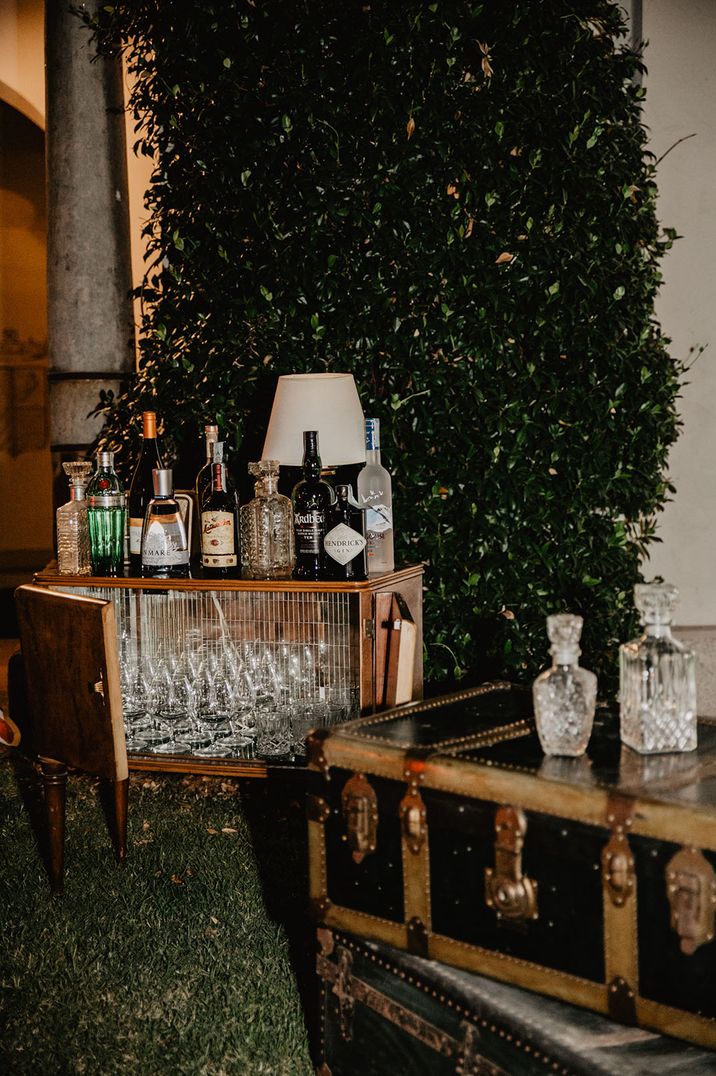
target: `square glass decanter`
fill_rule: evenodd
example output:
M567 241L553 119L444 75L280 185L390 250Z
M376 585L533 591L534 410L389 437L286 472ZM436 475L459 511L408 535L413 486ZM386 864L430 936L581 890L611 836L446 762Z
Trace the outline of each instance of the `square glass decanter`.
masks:
M581 667L578 662L580 651L579 644L583 623L582 617L566 613L547 616L547 630L552 646L550 652L553 658L552 667L539 674L533 685L533 698L536 726L543 752L548 755L579 756L585 752L592 728L596 703L597 681L595 674Z
M655 584L637 584L634 589L635 601L645 631L640 637L620 647L620 717L622 742L643 754L694 750L697 745L697 723L695 661L693 650L672 637L670 626L678 596L677 588L667 583Z

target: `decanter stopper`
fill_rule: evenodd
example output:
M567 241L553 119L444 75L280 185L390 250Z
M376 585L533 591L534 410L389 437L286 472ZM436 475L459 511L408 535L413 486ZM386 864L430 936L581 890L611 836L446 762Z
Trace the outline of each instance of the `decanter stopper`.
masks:
M697 745L697 724L695 658L693 650L673 637L670 627L678 597L678 589L669 583L636 584L634 598L644 630L640 637L620 646L620 713L621 739L626 745L643 754L694 750Z
M80 487L83 493L89 479L90 474L92 470L92 463L89 461L69 461L62 464L63 470L69 480L73 499L81 499L76 496L76 492Z
M579 666L578 659L581 652L579 646L583 622L582 617L570 614L557 614L547 617L547 632L551 642L552 667L539 674L533 685L533 698L536 726L542 748L547 755L579 756L584 753L591 733L596 703L597 678L593 673Z

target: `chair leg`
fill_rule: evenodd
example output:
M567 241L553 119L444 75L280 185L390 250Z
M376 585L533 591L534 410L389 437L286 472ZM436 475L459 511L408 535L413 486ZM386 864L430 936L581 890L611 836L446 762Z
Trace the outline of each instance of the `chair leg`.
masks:
M116 853L118 861L121 865L126 861L127 847L127 822L129 778L113 782L114 791L115 824L116 842Z
M65 806L67 775L67 769L64 764L47 759L40 759L44 791L45 807L48 831L49 875L52 895L63 895L65 825Z

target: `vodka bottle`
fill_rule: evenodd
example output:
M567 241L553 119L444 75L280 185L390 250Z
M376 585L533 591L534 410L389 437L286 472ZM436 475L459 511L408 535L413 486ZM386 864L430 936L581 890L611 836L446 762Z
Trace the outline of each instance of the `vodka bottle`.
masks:
M326 568L326 577L333 580L348 581L356 581L365 580L367 576L365 551L366 541L364 536L365 514L363 510L352 502L350 485L336 485L336 500L328 510L327 532L324 539L324 548L327 555Z
M153 473L154 496L147 506L142 535L142 574L147 577L170 578L188 576L190 554L186 532L180 508L173 496L172 469L156 469Z
M551 652L553 660L552 667L539 674L533 685L533 698L536 726L543 751L548 755L579 756L585 752L592 728L596 702L597 680L595 674L581 667L578 661L580 653L579 643L583 624L582 617L569 614L558 614L547 617L547 631L552 644Z
M235 493L227 490L224 464L215 460L212 466L212 490L205 498L201 516L201 564L207 577L219 577L236 575L238 570L238 538L237 501Z
M87 502L85 498L85 487L92 468L88 461L63 463L63 470L69 479L71 499L57 510L56 516L57 528L57 555L58 571L62 574L74 574L79 575L90 574L91 568L88 511Z
M255 477L255 498L240 508L240 536L242 575L243 579L287 579L291 577L295 554L293 514L290 500L277 492L279 472L279 460L264 460L249 464L249 473Z
M394 571L392 495L391 477L381 463L380 444L380 423L378 418L369 418L365 420L366 442L366 465L359 473L357 482L358 502L366 512L366 550L368 575L372 576Z
M136 465L129 489L128 498L129 522L129 541L130 563L133 571L138 573L141 568L141 537L147 505L154 495L152 474L153 470L163 468L157 440L156 413L152 411L146 411L142 413L143 431L143 440L141 453Z
M86 492L88 511L92 573L99 576L119 576L123 575L126 512L124 488L114 469L114 452L104 451L97 454L97 469L88 484Z
M697 722L694 650L673 638L670 627L679 592L673 585L665 584L637 584L634 589L636 607L640 613L644 631L640 637L620 647L620 717L622 742L643 754L694 750L697 745Z
M326 531L327 513L333 498L331 487L320 478L321 464L318 447L318 431L304 431L303 479L294 487L292 494L296 555L294 578L304 580L316 580L325 578L325 554L323 542Z

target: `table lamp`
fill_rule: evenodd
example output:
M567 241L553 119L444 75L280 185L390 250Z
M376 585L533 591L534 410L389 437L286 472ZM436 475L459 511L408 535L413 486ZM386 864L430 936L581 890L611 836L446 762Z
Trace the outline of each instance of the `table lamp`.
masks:
M303 431L316 429L319 434L319 450L323 467L329 469L365 463L365 447L364 417L353 375L344 373L320 373L316 374L292 374L279 377L263 450L262 458L279 460L282 467L301 467L303 451Z

